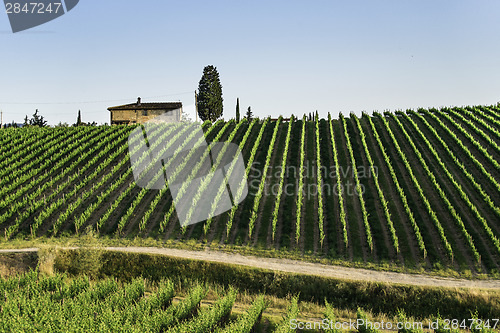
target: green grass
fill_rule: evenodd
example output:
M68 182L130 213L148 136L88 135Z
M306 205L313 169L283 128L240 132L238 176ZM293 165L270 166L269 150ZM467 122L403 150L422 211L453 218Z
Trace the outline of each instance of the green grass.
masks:
M401 266L391 262L378 263L337 259L322 258L312 254L304 254L297 251L266 249L251 248L246 246L230 245L221 246L214 243L208 244L199 242L195 240L179 241L137 237L133 238L98 236L92 233L78 236L70 235L59 237L17 238L7 241L0 239L0 249L48 248L61 247L81 247L85 248L100 247L148 247L167 248L200 251L204 251L208 249L225 253L237 253L243 255L256 256L268 258L289 259L307 262L356 268L360 268L381 271L415 274L422 274L439 277L462 278L475 280L494 279L500 278L500 274L496 273L484 274L478 274L465 267L455 269L436 263L431 267L413 267Z
M327 279L304 275L278 273L260 269L190 260L170 258L165 256L88 250L62 250L46 249L40 254L45 259L52 257L55 274L29 273L6 280L0 278L0 288L11 288L9 295L2 303L3 309L10 308L22 300L31 304L33 308L44 306L45 312L50 309L54 318L60 318L65 306L84 306L72 300L79 294L96 289L98 285L107 286L100 294L104 301L99 304L92 303L92 298L83 298L86 302L82 312L94 311L103 315L89 316L85 325L93 325L97 322L110 320L109 325L121 325L121 318L136 318L134 313L152 307L163 311L148 310L152 315L151 319L144 318L139 322L129 321L127 325L150 325L152 320L168 324L174 322L168 317L178 313L179 306L183 306L183 321L195 320L200 315L207 316L211 313L222 313L211 308L233 289L238 290L231 314L221 321L214 319L209 322L224 325L238 321L257 299L264 297L267 308L255 329L260 331L267 327L267 331L284 325L283 318L292 311L292 317L305 322L319 322L326 313L340 322L361 316L372 321L396 321L404 316L409 321L420 320L427 325L437 317L462 319L477 318L497 318L500 314L500 295L498 291L445 289L399 286L377 283L344 281L339 279ZM202 288L200 311L190 309L200 301L188 301L196 288ZM291 299L294 295L299 298L298 311L291 308ZM2 321L11 324L8 311L4 311ZM18 322L36 326L27 316ZM28 284L36 284L34 288L27 288ZM165 291L158 294L161 287ZM182 324L187 327L192 324Z
M54 269L74 275L85 273L98 278L112 276L124 281L128 281L140 276L153 281L158 281L167 277L177 283L188 284L193 281L234 287L252 294L264 293L280 298L299 293L301 301L320 302L326 301L339 308L354 310L359 306L378 313L396 314L396 309L402 309L410 316L430 316L438 312L444 316L467 316L470 310L476 309L481 317L494 317L500 315L500 293L494 290L473 290L396 285L372 282L360 282L298 274L277 272L263 269L227 264L177 258L167 256L107 251L95 249L63 250L46 250L55 254Z

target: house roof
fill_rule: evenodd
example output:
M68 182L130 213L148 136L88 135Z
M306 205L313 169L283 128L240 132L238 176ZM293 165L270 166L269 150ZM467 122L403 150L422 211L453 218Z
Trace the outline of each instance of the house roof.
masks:
M156 103L134 103L123 105L111 107L108 108L109 111L132 110L166 110L164 109L172 110L182 108L182 102L160 102Z

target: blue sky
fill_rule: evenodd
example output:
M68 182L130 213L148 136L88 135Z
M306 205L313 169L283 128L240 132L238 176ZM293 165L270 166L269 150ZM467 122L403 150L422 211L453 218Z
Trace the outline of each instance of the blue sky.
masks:
M218 68L223 89L225 119L234 117L236 98L240 98L242 111L250 105L256 116L300 115L318 110L321 115L366 111L452 105L493 104L500 100L500 1L405 1L401 0L359 1L213 1L107 0L81 0L78 6L62 17L26 32L12 34L6 13L0 13L1 67L0 108L4 113L4 122L21 121L26 114L31 115L37 107L50 124L62 122L74 123L79 108L84 121L109 122L107 107L134 102L139 95L145 101L182 101L187 111L193 110L193 93L199 82L204 66L211 64Z

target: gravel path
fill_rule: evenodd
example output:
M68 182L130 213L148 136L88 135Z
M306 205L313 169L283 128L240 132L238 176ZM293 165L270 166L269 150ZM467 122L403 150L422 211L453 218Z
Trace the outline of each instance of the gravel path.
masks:
M38 250L38 248L27 248L23 249L0 249L0 253L11 253L28 252L37 252Z
M104 249L110 251L115 251L139 253L160 254L175 257L239 265L292 273L296 273L352 280L377 282L392 283L423 286L463 288L500 289L500 280L473 280L437 277L420 274L414 274L380 271L331 265L327 265L287 259L266 258L251 256L245 256L238 254L231 254L223 252L209 250L203 251L195 251L165 248L139 247L105 247ZM33 252L39 250L36 248L23 249L0 250L0 253L25 252Z

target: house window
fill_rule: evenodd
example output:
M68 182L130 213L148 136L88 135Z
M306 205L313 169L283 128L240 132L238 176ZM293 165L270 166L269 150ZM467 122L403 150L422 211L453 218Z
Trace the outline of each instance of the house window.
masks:
M143 116L148 116L148 111L147 110L143 110L142 113Z

